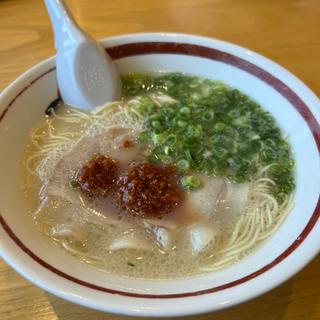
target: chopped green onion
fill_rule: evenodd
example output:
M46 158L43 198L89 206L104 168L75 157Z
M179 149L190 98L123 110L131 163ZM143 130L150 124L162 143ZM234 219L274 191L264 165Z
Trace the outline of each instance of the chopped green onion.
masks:
M186 127L187 126L187 122L182 120L178 120L177 123L178 126L181 127Z
M166 156L166 155L161 158L161 159L164 163L168 164L172 163L172 158L170 156Z
M183 160L179 160L177 163L178 170L179 169L183 171L188 171L186 170L190 169L190 164L188 160L187 160L181 159Z
M195 176L184 176L181 180L181 184L183 188L188 190L192 190L199 187L201 183L199 178Z
M165 137L163 135L159 134L157 134L153 133L151 137L151 139L153 143L153 144L158 145L160 145L164 143L165 139Z
M127 261L127 265L131 267L135 267L135 264L129 261L128 263Z
M211 121L214 117L214 113L213 111L209 111L207 112L203 115L203 119L206 121Z
M184 114L185 115L190 115L191 111L189 107L183 107L180 109L180 113Z
M149 136L148 132L143 132L139 134L137 138L137 141L140 142L144 143L149 141L150 139L150 134Z
M214 175L221 176L240 183L253 180L260 167L275 164L268 172L268 177L275 181L277 186L273 188L273 193L280 200L294 189L294 181L293 172L294 162L291 156L291 148L287 141L281 136L281 132L270 113L265 111L255 102L238 90L229 87L218 81L203 79L178 73L170 73L157 76L145 74L133 74L122 77L123 92L126 97L138 97L134 103L129 103L129 107L138 111L145 120L146 130L138 135L138 141L148 145L148 160L174 164L182 173L190 170L207 175ZM159 108L148 95L161 93L174 99L169 103L164 101Z
M210 158L208 157L212 156L213 152L208 150L207 150L203 153L203 157L206 158Z
M172 151L170 147L169 146L165 146L164 149L165 156L166 155L170 155Z
M155 128L159 128L161 125L159 121L152 121L151 124L152 127Z
M74 180L70 180L69 183L72 188L76 188L79 187L79 182L78 181L73 179Z
M149 116L150 121L151 120L159 120L160 119L160 115L156 113L152 114Z
M170 145L170 146L175 144L176 142L176 136L173 134L169 134L166 139L166 144Z

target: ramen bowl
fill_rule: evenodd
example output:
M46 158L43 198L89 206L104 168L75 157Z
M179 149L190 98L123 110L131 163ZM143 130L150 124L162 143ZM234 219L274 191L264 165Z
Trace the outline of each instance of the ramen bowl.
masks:
M251 51L229 43L208 38L179 34L146 33L120 36L101 40L122 73L134 72L175 71L223 81L229 86L239 89L257 102L274 116L291 146L296 165L295 170L296 188L294 192L294 207L279 229L252 253L237 263L225 269L185 279L167 280L147 280L126 278L105 272L83 263L63 251L37 230L30 216L28 204L21 187L22 175L21 160L29 131L43 116L48 105L58 97L54 56L27 71L4 90L0 97L0 144L1 148L0 167L0 251L2 258L18 272L34 284L51 293L69 301L102 311L135 316L164 317L189 315L213 311L232 306L253 298L281 284L300 270L320 251L319 195L320 187L320 162L319 158L320 138L319 121L320 117L319 100L305 85L290 73L275 63Z

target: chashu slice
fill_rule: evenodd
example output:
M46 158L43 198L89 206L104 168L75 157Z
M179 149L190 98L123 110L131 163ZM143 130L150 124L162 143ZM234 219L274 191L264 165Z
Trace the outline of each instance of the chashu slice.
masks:
M95 137L89 137L85 136L81 138L73 145L69 151L65 151L58 157L50 153L47 156L40 164L38 168L38 173L44 185L40 193L40 197L53 196L63 198L73 203L78 202L81 195L78 190L73 190L70 184L75 172L96 154L104 154L119 162L120 165L124 165L137 158L140 148L138 144L130 148L122 148L123 141L134 138L135 134L132 130L121 128L113 128L106 131L106 132Z
M231 222L238 217L242 213L243 213L246 208L248 204L249 196L249 184L245 183L241 184L227 182L227 190L226 197L224 201L223 200L219 203L217 215L221 223L227 223Z
M138 250L150 251L153 247L151 243L145 238L135 232L130 232L130 233L123 235L118 238L114 239L111 243L108 248L109 251L114 251L127 249Z
M249 186L248 184L239 184L228 182L220 178L212 177L200 177L201 183L201 188L189 192L189 201L190 205L198 214L204 218L211 218L214 216L218 217L222 221L226 219L228 220L233 218L244 210L248 202Z
M189 200L191 208L197 212L201 217L205 218L209 218L215 215L219 208L221 203L221 199L225 199L227 192L227 187L226 183L223 179L211 177L202 176L198 178L200 178L201 182L201 187L197 189L193 190L189 192Z
M143 222L143 223L147 231L151 233L154 239L161 248L166 251L169 250L172 244L173 240L172 229L171 231L167 228L158 224L155 222L151 222L146 219Z
M206 223L206 221L201 221L201 222L191 225L187 228L186 235L188 239L191 246L192 254L196 255L206 248L208 245L214 241L218 233L217 229L215 228L211 225Z

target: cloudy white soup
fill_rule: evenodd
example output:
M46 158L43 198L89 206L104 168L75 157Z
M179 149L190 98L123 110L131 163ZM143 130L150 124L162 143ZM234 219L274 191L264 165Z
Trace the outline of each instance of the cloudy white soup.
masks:
M272 116L245 94L220 82L178 73L161 74L130 74L122 76L122 96L119 100L97 108L87 113L61 104L49 110L42 122L31 131L24 162L25 174L25 189L33 207L32 217L39 230L49 237L52 242L79 260L111 273L137 278L169 279L194 276L202 273L221 270L239 261L252 252L280 226L292 208L292 193L295 186L293 174L294 164L289 145Z

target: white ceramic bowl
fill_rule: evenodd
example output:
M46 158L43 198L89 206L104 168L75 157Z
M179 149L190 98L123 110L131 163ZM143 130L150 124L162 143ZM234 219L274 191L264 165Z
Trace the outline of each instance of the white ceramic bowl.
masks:
M28 208L20 187L22 150L31 127L44 116L44 110L57 96L55 77L55 58L50 58L24 73L3 92L0 98L0 214L0 252L2 257L22 275L38 286L64 299L99 310L130 315L163 317L187 315L211 311L231 306L252 298L269 290L291 277L310 261L320 250L319 194L320 188L320 162L319 158L320 138L319 120L320 116L319 100L304 84L283 68L254 52L225 42L196 36L173 34L133 34L102 40L121 72L178 71L220 80L246 93L274 115L291 144L296 162L296 178L297 186L294 198L295 207L278 231L268 239L260 249L242 261L222 271L183 280L160 281L127 279L98 271L88 265L81 263L55 246L36 229L27 212Z

